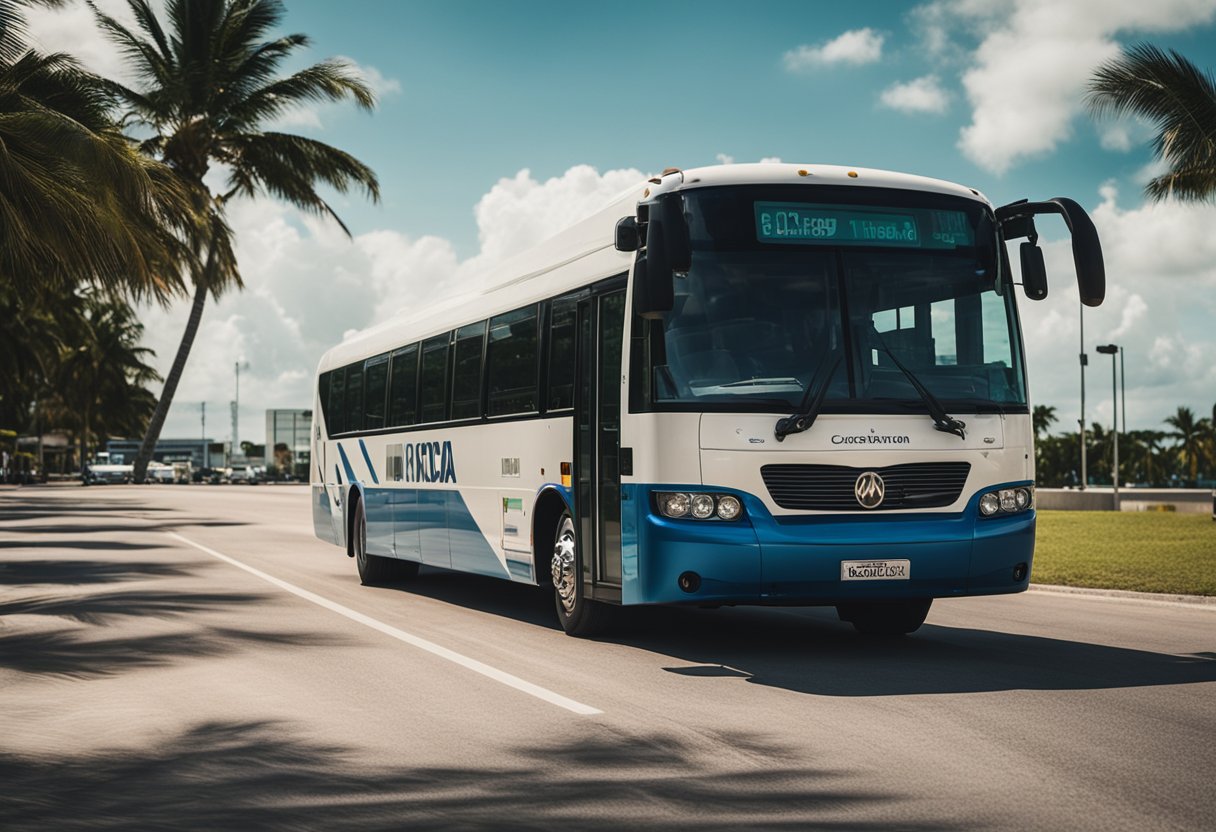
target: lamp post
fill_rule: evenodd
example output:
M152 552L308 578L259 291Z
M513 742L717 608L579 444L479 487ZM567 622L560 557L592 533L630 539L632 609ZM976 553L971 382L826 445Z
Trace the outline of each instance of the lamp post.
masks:
M235 455L239 450L239 437L238 433L239 411L239 381L241 369L250 369L250 364L242 358L235 362L235 397L232 403L232 448L230 454Z
M1087 356L1084 350L1084 308L1083 303L1080 307L1080 351L1079 355L1080 371L1080 411L1079 428L1081 459L1081 480L1080 487L1083 491L1087 486L1087 458L1085 412L1085 370L1087 363Z
M1119 511L1119 457L1118 453L1119 443L1119 411L1118 388L1118 368L1115 357L1121 353L1121 348L1115 344L1097 345L1096 350L1102 354L1109 354L1112 358L1112 417L1114 425L1114 435L1112 475L1115 511Z

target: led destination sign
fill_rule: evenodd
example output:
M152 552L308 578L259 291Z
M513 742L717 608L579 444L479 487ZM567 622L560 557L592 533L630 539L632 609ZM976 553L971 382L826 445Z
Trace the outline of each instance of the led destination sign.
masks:
M952 248L974 245L974 234L965 214L960 211L945 211L921 209L863 208L850 206L758 201L754 203L757 239L764 243L817 244L883 246L910 248Z

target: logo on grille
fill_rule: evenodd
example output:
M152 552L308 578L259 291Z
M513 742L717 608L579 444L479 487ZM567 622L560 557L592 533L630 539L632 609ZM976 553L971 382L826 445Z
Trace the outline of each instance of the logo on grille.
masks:
M880 475L872 471L860 474L855 483L854 492L858 503L864 508L869 509L877 508L883 501L885 493L885 484Z

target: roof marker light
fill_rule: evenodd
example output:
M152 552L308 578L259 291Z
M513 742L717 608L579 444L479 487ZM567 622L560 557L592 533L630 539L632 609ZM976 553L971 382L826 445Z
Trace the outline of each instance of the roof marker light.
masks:
M851 178L857 178L859 174L855 171L848 171L847 175Z
M805 169L801 169L796 173L802 177L810 176L811 172Z

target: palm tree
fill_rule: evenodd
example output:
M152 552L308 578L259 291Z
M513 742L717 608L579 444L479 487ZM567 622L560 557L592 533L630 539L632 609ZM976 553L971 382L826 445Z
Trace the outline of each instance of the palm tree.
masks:
M295 34L264 40L280 23L285 10L280 0L169 0L165 8L168 32L146 0L127 0L137 25L133 31L93 6L97 21L129 60L141 88L135 89L111 81L108 88L128 108L131 125L151 130L154 135L142 144L144 151L165 161L182 179L199 189L213 164L226 171L226 190L208 197L209 224L194 240L204 266L193 273L193 304L180 345L135 463L134 479L142 480L198 329L207 297L242 285L223 211L229 198L267 193L312 213L332 217L349 235L349 231L316 189L322 184L343 192L360 185L374 202L379 198L378 180L372 170L345 152L309 138L262 129L267 121L306 102L348 99L370 112L375 102L372 91L344 61L329 59L282 78L278 68L293 52L309 44L307 36Z
M158 374L147 362L153 351L138 345L144 329L128 304L91 291L73 297L57 307L56 326L60 348L49 378L53 392L48 402L51 413L59 424L75 427L79 445L79 462L82 469L88 457L88 444L92 435L102 436L143 427L156 402L144 385L159 380Z
M1146 43L1126 48L1122 55L1100 66L1089 82L1088 105L1095 115L1135 115L1150 121L1158 131L1153 146L1155 157L1168 165L1168 170L1148 183L1145 189L1148 197L1159 200L1172 195L1184 201L1200 201L1216 198L1216 80L1174 50L1164 51Z
M1058 421L1056 414L1056 409L1054 406L1036 405L1033 409L1032 421L1034 434L1037 440L1042 435L1048 433L1051 426Z
M1177 449L1189 471L1191 481L1196 481L1198 477L1198 467L1202 448L1204 427L1203 420L1197 420L1193 411L1186 407L1179 407L1174 415L1166 418L1164 422L1175 429L1166 435L1178 441Z
M110 103L98 80L65 54L41 55L26 48L19 5L11 0L0 1L0 281L14 285L26 296L45 287L61 288L85 283L162 298L180 286L178 271L189 252L169 231L181 230L193 222L190 203L179 182L165 166L140 154L110 116Z

